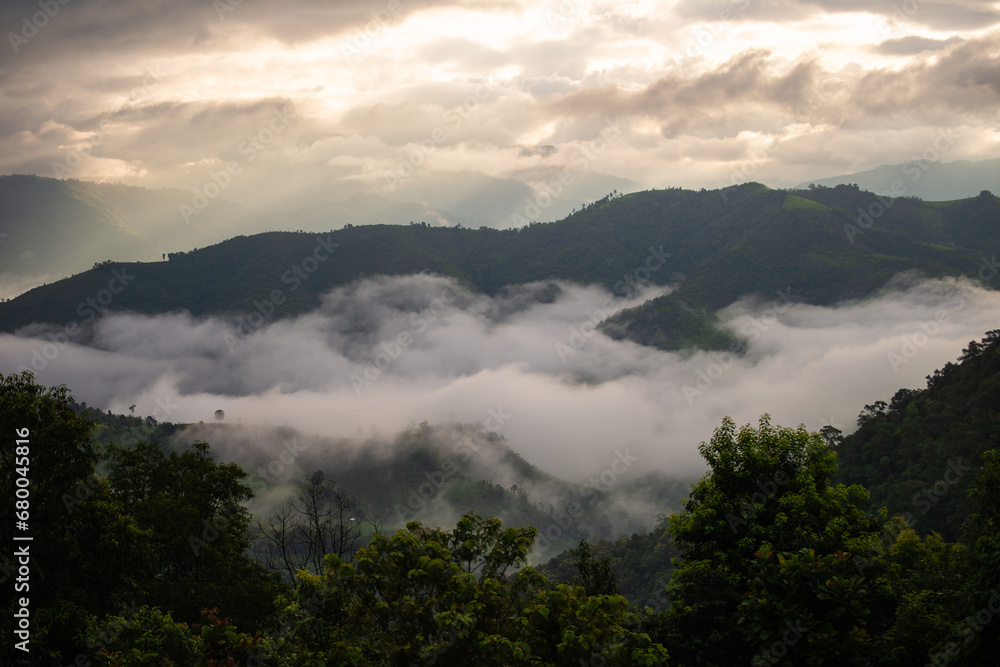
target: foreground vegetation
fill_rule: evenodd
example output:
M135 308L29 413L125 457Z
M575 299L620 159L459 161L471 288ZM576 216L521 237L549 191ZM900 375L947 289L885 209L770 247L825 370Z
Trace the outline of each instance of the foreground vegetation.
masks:
M295 541L270 533L289 558L261 562L249 548L261 536L245 505L252 492L239 465L215 461L206 442L172 454L144 441L125 447L97 443L91 421L74 409L67 389L38 387L30 374L0 376L0 428L9 444L0 469L0 493L14 498L18 475L11 452L15 428L30 430L31 654L11 650L10 664L57 665L472 665L773 665L992 665L1000 649L1000 450L992 439L1000 425L996 402L983 401L1000 383L1000 330L969 346L961 360L929 378L928 388L864 412L853 436L775 426L765 414L754 427L725 420L699 449L711 470L693 487L683 507L650 533L598 545L581 544L543 568L528 566L537 531L468 513L447 531L413 522L391 534L371 524L318 551L302 532ZM881 494L914 480L933 490L956 541L925 530L924 516L872 507L872 493L854 480L860 470L875 480L885 479L885 466L891 478L875 488ZM904 465L905 448L885 465L879 446L896 428L925 433L911 444L927 458ZM299 499L336 498L328 480L316 476L305 481ZM946 466L952 445L956 456L976 456L958 481ZM5 552L0 564L9 587L17 563ZM20 603L8 597L4 616L11 620ZM937 432L922 427L924 419L944 421ZM13 544L13 522L4 527L7 544ZM838 449L850 465L838 469ZM942 484L921 479L939 473ZM311 516L310 504L293 505ZM283 576L291 562L295 577Z

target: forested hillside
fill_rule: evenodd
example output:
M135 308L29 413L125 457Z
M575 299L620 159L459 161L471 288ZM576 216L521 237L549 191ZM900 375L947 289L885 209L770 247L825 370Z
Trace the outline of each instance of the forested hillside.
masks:
M804 188L811 184L830 187L842 184L856 184L865 189L878 193L892 192L893 183L901 181L905 177L906 194L930 200L951 200L973 196L982 189L994 189L1000 181L1000 159L993 158L979 161L959 160L944 162L928 161L880 166L870 170L843 175L816 179L803 183L799 187Z
M974 483L976 471L982 467L984 453L1000 447L1000 330L990 331L981 342L972 341L956 363L950 363L927 378L927 387L923 389L900 389L889 402L879 401L866 405L857 422L858 428L837 446L839 470L838 477L842 482L863 484L870 490L873 507L887 507L890 513L908 516L913 527L922 533L937 532L949 540L959 539L963 534L963 524L975 509L967 491Z
M733 333L717 329L714 313L742 296L754 294L821 305L868 296L902 271L917 271L927 276L992 277L996 270L989 259L1000 250L1000 200L986 192L975 199L938 203L908 199L884 199L850 186L790 192L771 190L756 183L719 191L650 191L603 198L561 221L505 230L390 226L355 226L320 235L285 232L235 238L194 252L172 254L167 262L110 264L34 290L0 306L0 331L11 332L37 321L63 325L79 320L88 300L101 293L117 275L126 277L128 286L94 307L149 314L185 310L196 316L260 312L266 317L288 317L316 308L323 292L365 276L428 272L451 277L470 289L492 294L507 286L550 279L602 285L619 296L632 295L639 283L680 285L674 292L613 316L603 327L611 335L670 350L691 346L718 348L730 344Z
M0 466L0 493L27 487L22 534L30 533L31 640L36 664L63 665L82 660L111 665L173 664L386 665L442 661L452 664L518 665L639 664L662 665L791 664L909 665L924 664L994 665L1000 636L992 627L1000 610L1000 454L997 442L1000 332L993 331L928 380L927 390L901 390L889 405L868 405L852 435L776 426L766 414L755 427L725 420L699 449L710 470L691 489L680 510L662 518L648 533L578 545L538 569L526 565L551 524L513 523L467 513L446 530L415 521L394 533L366 504L320 473L301 479L283 513L247 509L261 491L275 502L274 487L260 486L241 465L216 459L209 443L177 441L184 429L134 417L103 415L73 404L67 389L38 387L30 374L0 377L0 427L24 441ZM434 429L425 424L408 435L412 455L433 455L426 442ZM0 563L9 581L17 564L6 554ZM525 462L512 461L528 477L545 475ZM531 500L513 496L527 511L519 519L532 522ZM29 603L9 600L8 619ZM475 504L475 497L460 494L454 502ZM14 522L4 530L13 544ZM924 498L935 508L921 513Z

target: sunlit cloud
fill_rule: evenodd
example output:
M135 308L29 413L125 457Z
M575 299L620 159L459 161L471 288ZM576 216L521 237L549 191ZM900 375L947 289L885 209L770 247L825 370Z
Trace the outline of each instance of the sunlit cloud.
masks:
M963 126L965 140L946 156L947 160L996 157L997 71L1000 65L999 9L986 3L921 1L916 7L832 2L636 2L615 4L586 0L534 4L438 0L374 3L242 3L221 14L202 2L112 6L89 0L66 6L32 37L0 54L4 75L0 81L0 171L53 176L52 164L104 122L107 136L75 177L158 187L194 187L208 175L209 162L233 151L248 130L238 111L281 101L297 110L297 127L225 195L249 206L287 208L366 192L385 193L376 172L442 127L449 131L443 146L420 169L443 174L477 170L496 178L518 181L528 159L540 164L539 145L551 146L550 157L563 156L594 136L593 124L620 118L628 126L612 152L589 169L645 187L714 187L745 166L748 144L781 143L752 176L778 187L817 177L826 151L828 174L906 161L921 146L919 137L943 126ZM18 0L0 9L0 24L13 33L35 4ZM448 124L476 86L491 85L496 91L458 124ZM328 154L336 144L371 148L369 156ZM871 142L871 130L912 141Z

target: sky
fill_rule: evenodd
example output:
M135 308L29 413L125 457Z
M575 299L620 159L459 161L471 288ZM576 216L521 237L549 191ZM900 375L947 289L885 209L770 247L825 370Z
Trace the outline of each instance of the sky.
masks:
M206 184L219 184L222 196L256 209L286 209L368 193L406 201L426 199L440 208L459 190L474 198L527 196L560 188L559 178L583 187L575 199L652 187L714 188L753 179L778 187L930 155L943 161L1000 158L1000 3L976 0L883 2L762 0L649 2L437 0L377 0L370 2L219 0L127 1L103 0L13 0L0 6L0 174L25 173L204 192Z

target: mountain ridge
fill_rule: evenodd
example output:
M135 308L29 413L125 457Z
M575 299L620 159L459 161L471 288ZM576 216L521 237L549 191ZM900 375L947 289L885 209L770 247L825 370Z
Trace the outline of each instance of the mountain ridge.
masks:
M719 328L716 312L744 296L784 294L790 299L820 306L864 297L888 284L896 274L915 271L928 277L976 276L985 261L1000 251L1000 200L990 194L943 204L908 198L884 198L850 185L806 190L773 190L755 183L719 191L655 190L602 198L560 221L502 230L430 227L424 224L349 226L323 234L275 232L233 238L196 251L172 254L167 262L119 263L97 267L55 284L39 287L0 306L0 331L14 332L36 322L64 325L80 318L85 303L105 291L114 270L137 278L102 306L108 310L153 314L185 309L194 316L247 314L256 310L265 318L298 315L318 306L323 292L367 276L433 273L449 277L470 290L493 294L507 286L554 279L601 285L618 296L633 296L636 284L679 285L673 292L611 316L602 326L609 335L664 349L700 348L719 349L734 345L735 335Z
M961 160L942 162L915 156L911 161L903 164L883 165L864 171L804 181L795 187L804 190L811 185L833 187L837 185L856 184L863 189L878 193L894 193L898 196L916 196L927 201L948 201L972 197L984 189L997 193L1000 188L1000 158L977 161Z

